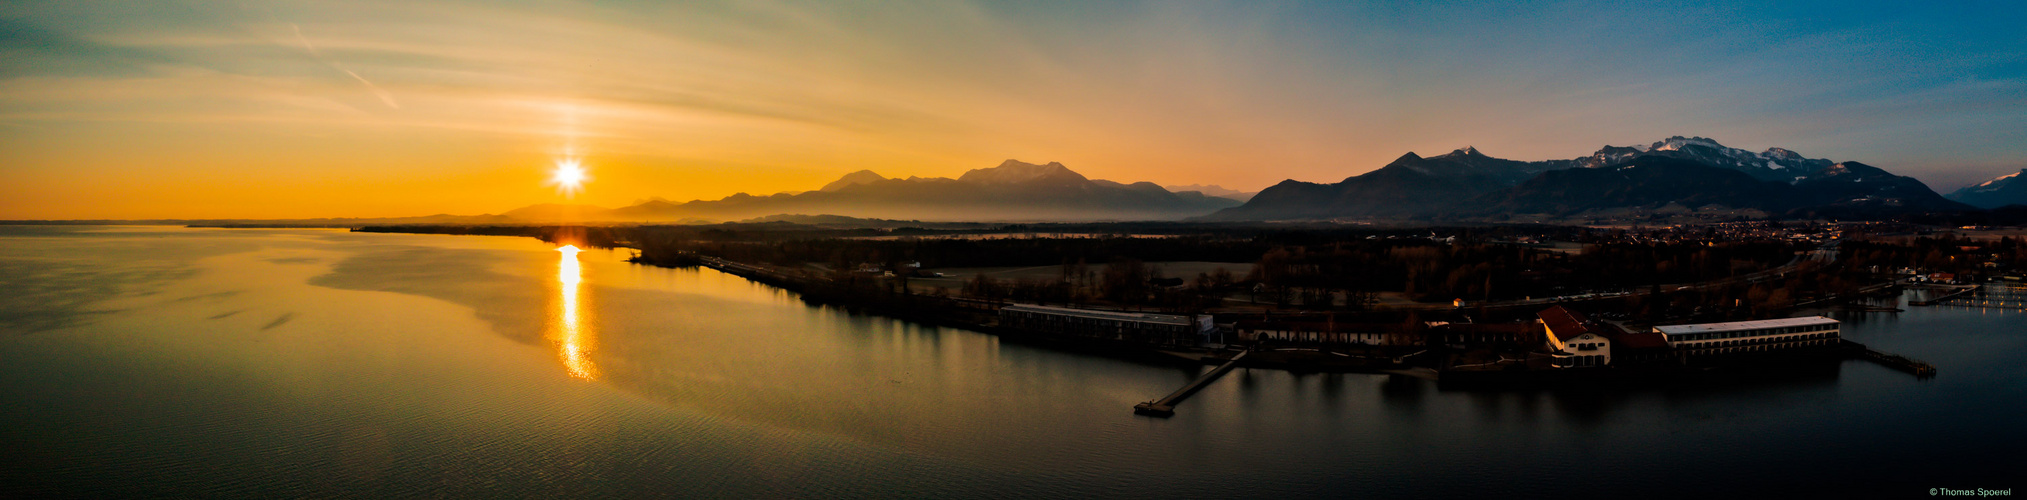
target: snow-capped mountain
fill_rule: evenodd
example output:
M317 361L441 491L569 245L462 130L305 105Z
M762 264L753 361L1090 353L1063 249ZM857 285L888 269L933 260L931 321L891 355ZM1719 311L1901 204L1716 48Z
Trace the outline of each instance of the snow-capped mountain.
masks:
M1278 220L1353 217L1410 217L1492 215L1503 213L1547 213L1567 215L1589 211L1655 209L1663 206L1745 208L1800 217L1876 217L1899 213L1962 210L1970 207L1943 198L1917 180L1859 163L1808 158L1785 148L1772 148L1758 153L1725 146L1710 138L1677 136L1638 146L1605 146L1592 155L1572 159L1525 162L1492 158L1470 146L1426 159L1411 152L1378 169L1330 185L1288 180L1261 192L1244 205L1206 216L1204 220Z
M1739 170L1761 180L1796 183L1809 174L1830 166L1834 162L1824 159L1810 159L1788 149L1775 147L1757 153L1742 149L1727 147L1709 138L1673 136L1651 144L1626 147L1607 146L1590 156L1574 159L1578 167L1595 168L1618 164L1640 156L1659 156L1686 159L1709 165Z
M2027 205L2027 174L2027 168L2020 171L2008 174L1974 185L1963 188L1951 193L1947 198L1960 202L1987 209L2010 205Z

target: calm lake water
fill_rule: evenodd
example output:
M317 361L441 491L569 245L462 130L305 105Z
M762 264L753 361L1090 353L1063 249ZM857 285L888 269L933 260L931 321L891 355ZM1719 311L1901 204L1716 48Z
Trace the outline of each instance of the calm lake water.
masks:
M630 266L621 252L589 251L572 256L530 238L151 227L0 227L0 492L0 496L330 496L1067 497L1412 497L1691 496L1718 493L1923 497L1929 488L2027 487L2027 314L1959 308L1925 308L1847 316L1846 337L1939 366L1941 376L1927 381L1858 360L1804 371L1633 389L1463 390L1398 376L1239 370L1186 402L1170 420L1133 416L1131 405L1168 393L1200 370L1145 364L1003 342L992 336L809 307L791 294L712 271Z

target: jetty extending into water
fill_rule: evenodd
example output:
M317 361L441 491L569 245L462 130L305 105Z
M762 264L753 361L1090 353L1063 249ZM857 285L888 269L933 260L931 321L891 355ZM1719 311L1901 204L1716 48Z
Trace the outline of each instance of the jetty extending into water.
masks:
M1911 373L1918 378L1930 378L1936 376L1937 371L1934 366L1924 362L1898 355L1875 350L1856 342L1847 341L1843 344L1853 352L1854 356L1869 360L1887 367Z
M1251 351L1242 351L1221 365L1202 375L1188 384L1161 399L1137 404L1134 409L1134 413L1142 415L1161 417L1173 416L1175 406L1188 397L1234 368L1239 361Z
M1913 306L1928 306L1940 304L1950 300L1965 297L1980 289L1974 286L1959 289L1953 292L1926 300L1910 300L1908 303Z
M1995 283L1983 285L1970 295L1958 297L1946 303L1934 304L1938 306L1993 310L2027 311L2027 287L2013 284Z

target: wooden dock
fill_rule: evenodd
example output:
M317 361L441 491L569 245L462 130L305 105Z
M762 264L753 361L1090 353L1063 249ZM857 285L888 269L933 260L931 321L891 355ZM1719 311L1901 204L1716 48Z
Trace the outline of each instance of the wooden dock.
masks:
M1979 290L1976 286L1970 288L1966 288L1927 300L1910 300L1908 303L1913 306L1929 306L1939 304L1951 300L1967 296Z
M1930 378L1936 376L1937 371L1934 366L1924 362L1898 355L1875 350L1856 342L1845 341L1844 344L1855 352L1858 356L1876 363L1913 374L1918 378Z
M1195 380L1163 398L1156 400L1137 404L1134 408L1135 414L1159 417L1166 417L1173 416L1175 406L1188 397L1234 368L1239 361L1251 351L1243 351L1223 364L1200 376Z

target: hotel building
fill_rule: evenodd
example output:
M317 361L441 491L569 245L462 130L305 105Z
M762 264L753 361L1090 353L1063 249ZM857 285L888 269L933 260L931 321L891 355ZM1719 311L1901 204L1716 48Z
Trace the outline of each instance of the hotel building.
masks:
M999 326L1023 333L1046 336L1178 346L1192 346L1215 340L1215 326L1210 315L1188 316L1093 310L1023 304L1005 306L999 310Z
M1678 354L1699 355L1759 352L1805 347L1835 345L1841 341L1839 321L1826 317L1812 316L1792 318L1716 323L1655 326L1655 330L1664 336L1669 346Z

